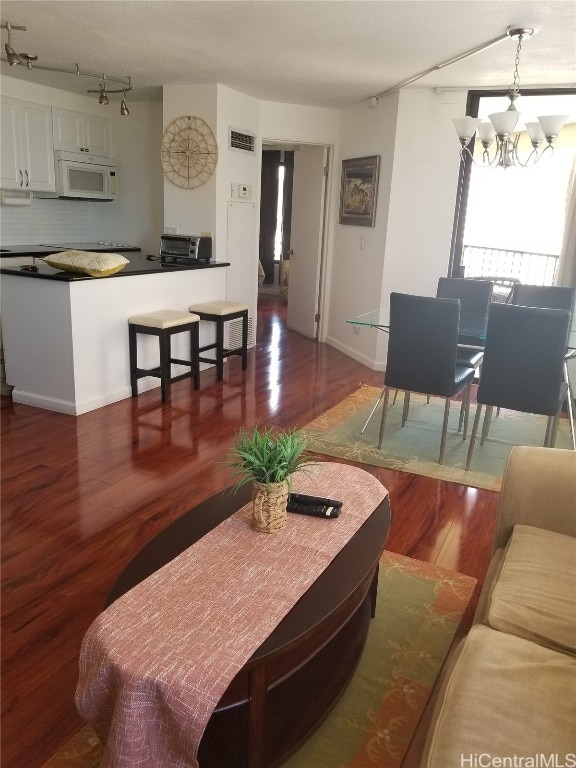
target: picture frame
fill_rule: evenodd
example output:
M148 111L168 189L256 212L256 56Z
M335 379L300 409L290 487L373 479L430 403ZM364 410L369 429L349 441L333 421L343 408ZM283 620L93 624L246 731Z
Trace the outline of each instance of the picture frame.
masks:
M376 210L379 177L380 155L343 160L342 168L340 204L340 223L347 225L365 226L374 227Z

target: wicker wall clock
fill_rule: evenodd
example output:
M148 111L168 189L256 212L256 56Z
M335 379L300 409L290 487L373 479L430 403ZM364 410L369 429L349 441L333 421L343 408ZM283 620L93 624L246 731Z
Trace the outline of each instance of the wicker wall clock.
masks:
M161 158L163 170L167 178L176 185L182 188L189 189L198 188L207 182L212 175L216 167L218 156L218 150L216 140L212 131L205 121L195 116L182 116L173 120L166 129L162 139Z

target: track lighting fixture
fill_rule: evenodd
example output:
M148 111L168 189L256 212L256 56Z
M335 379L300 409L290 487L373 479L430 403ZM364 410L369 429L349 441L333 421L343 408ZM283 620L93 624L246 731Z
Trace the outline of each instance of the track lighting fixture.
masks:
M125 116L130 114L126 101L126 94L133 89L130 76L126 78L119 78L103 74L98 74L81 71L79 65L75 64L74 69L62 68L36 64L38 57L32 54L24 53L16 53L11 44L11 34L14 30L26 31L27 27L14 25L9 22L0 23L0 29L6 29L8 34L8 40L4 47L5 56L0 57L2 61L6 61L10 66L23 65L29 70L36 69L84 77L89 77L101 79L98 89L87 89L87 93L97 93L99 103L103 105L109 105L109 94L123 93L120 109L120 115ZM117 89L111 89L107 87L107 82L119 83L121 87Z

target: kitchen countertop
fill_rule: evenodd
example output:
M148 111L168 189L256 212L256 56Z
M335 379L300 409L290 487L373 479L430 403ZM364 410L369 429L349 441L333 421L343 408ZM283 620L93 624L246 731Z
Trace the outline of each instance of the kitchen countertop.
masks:
M65 245L11 245L0 247L0 258L7 258L21 256L36 256L40 257L64 251L68 249ZM133 246L115 246L111 244L107 247L102 246L102 250L106 252L141 252L140 248Z
M4 266L0 269L0 273L29 278L37 278L67 282L74 282L86 280L106 280L137 275L156 274L178 271L185 271L216 268L230 266L229 262L212 261L208 263L201 263L190 265L162 265L157 257L147 257L139 252L129 257L129 263L120 271L104 278L100 278L58 270L45 264L37 264L38 271L29 271L23 270L19 267L10 267ZM45 255L56 252L52 250L43 254L39 253L27 255ZM0 254L3 258L7 254Z

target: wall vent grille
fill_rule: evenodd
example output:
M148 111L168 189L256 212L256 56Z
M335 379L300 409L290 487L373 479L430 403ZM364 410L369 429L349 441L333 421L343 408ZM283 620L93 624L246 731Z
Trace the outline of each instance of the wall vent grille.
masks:
M250 134L231 129L229 130L229 145L230 149L251 153L255 153L255 136Z
M227 323L228 336L227 347L229 349L235 349L241 347L242 343L242 319L238 318ZM253 346L253 318L249 316L248 323L248 347Z

